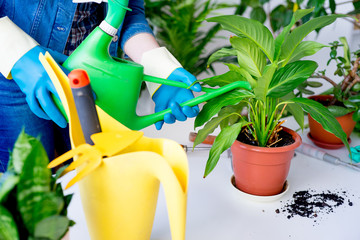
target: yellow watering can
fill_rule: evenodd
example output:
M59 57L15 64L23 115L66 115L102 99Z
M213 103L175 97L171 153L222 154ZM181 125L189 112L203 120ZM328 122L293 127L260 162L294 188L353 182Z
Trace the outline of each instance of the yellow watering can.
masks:
M111 117L101 109L97 107L102 132L91 135L94 145L87 145L85 141L69 84L68 78L48 53L44 55L40 55L40 59L56 88L69 120L70 128L70 133L73 149L51 162L48 167L54 167L75 155L74 161L66 170L77 169L77 175L67 184L70 186L78 181L82 203L91 239L96 240L144 240L150 238L156 207L160 181L164 187L169 216L172 240L185 240L186 205L188 181L188 166L186 154L182 147L174 141L165 139L153 139L143 136L142 132L130 130Z

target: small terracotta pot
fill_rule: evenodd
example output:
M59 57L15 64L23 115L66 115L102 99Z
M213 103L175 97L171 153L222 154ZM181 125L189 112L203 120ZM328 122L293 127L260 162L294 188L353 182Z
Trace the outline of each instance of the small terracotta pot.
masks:
M340 146L341 148L342 140L337 137L333 134L323 129L323 127L308 114L308 118L311 137L316 140L323 143L328 144L336 144ZM356 124L356 123L352 118L353 113L350 113L343 116L337 117L336 118L340 124L342 128L346 134L348 138L352 132ZM323 101L330 100L334 97L333 96L327 95L321 95L317 96L312 96L308 98L317 101Z
M291 134L295 142L289 146L269 148L253 146L237 141L235 141L231 148L233 156L233 165L236 187L242 191L251 194L261 196L269 196L279 194L282 190L290 168L291 159L293 158L295 149L301 145L302 141L300 136L294 131L284 127L285 131Z

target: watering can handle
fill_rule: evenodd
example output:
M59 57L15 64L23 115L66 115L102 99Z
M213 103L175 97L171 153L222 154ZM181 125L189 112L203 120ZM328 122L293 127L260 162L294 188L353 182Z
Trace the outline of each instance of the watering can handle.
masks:
M202 91L206 93L202 95L189 100L180 104L181 107L185 106L189 106L191 107L207 101L220 95L235 89L239 88L243 88L247 90L251 90L251 87L249 83L245 81L238 81L231 83L216 89L202 87ZM170 80L155 77L147 75L144 75L144 81L146 81L161 84L188 89L191 88L186 84L181 82ZM157 113L158 115L163 116L167 113L171 113L171 109L166 109L162 111ZM158 119L161 120L163 119Z

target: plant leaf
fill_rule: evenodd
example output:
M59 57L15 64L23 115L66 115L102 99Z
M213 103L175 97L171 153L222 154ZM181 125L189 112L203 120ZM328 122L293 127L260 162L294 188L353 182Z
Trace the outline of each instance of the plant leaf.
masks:
M310 56L316 53L323 48L329 46L313 41L303 41L297 46L290 58L289 61L290 62L298 61L299 60L306 56Z
M55 216L50 216L46 218L45 218L36 224L34 233L34 237L37 238L43 238L51 240L57 240L62 238L66 233L68 229L69 225L69 220L67 217L58 215L53 215Z
M317 68L317 63L313 61L306 60L304 61L297 61L289 64L275 72L274 76L270 84L267 96L274 97L281 97L292 91L299 85L310 77Z
M202 109L197 116L195 120L194 125L195 128L201 126L206 122L213 116L218 113L221 109L223 107L229 105L234 105L239 103L242 99L253 96L253 93L243 89L236 89L224 94L210 100L204 105Z
M16 223L13 217L9 211L4 207L1 204L0 207L0 239L3 240L19 240L19 234L18 232Z
M331 113L328 109L321 104L313 100L305 98L294 98L290 100L288 100L298 104L307 112L318 122L320 123L325 130L329 132L334 134L336 137L340 138L347 148L350 153L350 149L346 134L339 123Z
M237 56L237 53L235 49L223 48L222 48L211 55L208 60L207 64L208 66L214 62L222 58L232 56Z
M227 30L241 37L246 37L253 41L265 54L271 62L274 60L274 39L270 31L264 25L257 21L236 15L226 15L222 16L213 17L206 20L209 22L215 22L220 23L223 29Z
M230 38L230 44L231 42L233 49L234 47L237 51L238 61L240 67L246 70L252 75L257 77L261 77L263 69L266 64L266 58L263 52L257 46L254 42L249 39L245 38L240 38L235 36Z
M304 112L301 107L298 104L290 103L288 105L287 103L286 110L288 110L290 112L302 130L304 127ZM281 98L281 101L285 101L292 98L295 98L295 94L292 92L288 93L288 94Z
M17 198L19 210L20 213L25 225L30 233L33 235L36 223L45 218L52 215L57 214L60 212L63 206L63 202L62 198L58 197L52 192L50 192L50 186L51 170L47 168L49 161L45 150L40 141L37 138L35 143L34 143L30 153L25 159L22 173L20 175L20 180L17 186Z
M280 54L281 47L284 41L287 37L291 29L297 21L298 21L303 17L306 15L307 15L313 11L313 8L309 9L300 9L298 10L294 13L292 18L290 24L286 26L280 34L276 37L275 42L275 59L279 59L277 58L281 55Z
M273 78L273 76L277 68L277 65L275 64L270 64L272 65L267 65L264 70L263 76L258 79L258 83L256 87L255 86L254 91L256 98L264 102L265 102L266 97L268 92L268 88Z
M338 117L343 116L349 113L354 111L354 109L333 105L331 105L327 107L329 111L333 114L334 117Z
M348 17L347 15L343 14L335 14L337 15L333 15L323 16L312 19L304 24L294 29L285 40L281 48L280 60L284 60L283 65L286 65L292 56L292 55L296 48L300 43L308 34L316 29L318 29L328 25L334 22L337 18L342 17Z
M345 37L340 37L339 39L344 46L343 45L344 57L345 60L344 64L344 68L346 69L350 69L351 65L351 56L348 43ZM346 71L346 74L348 74L348 71Z
M14 189L16 185L19 181L19 176L14 173L13 171L7 170L0 178L0 203L6 200L6 198L10 192Z
M246 80L239 72L235 71L228 71L226 73L208 78L202 80L200 81L204 84L206 84L212 87L218 86L221 87L233 82L238 81L246 81Z
M243 126L244 126L249 123L245 122L240 122L223 129L215 139L213 145L210 150L208 159L206 165L204 176L205 177L214 169L218 162L220 158L221 153L222 153L226 150L231 147L231 146L235 141L239 134Z

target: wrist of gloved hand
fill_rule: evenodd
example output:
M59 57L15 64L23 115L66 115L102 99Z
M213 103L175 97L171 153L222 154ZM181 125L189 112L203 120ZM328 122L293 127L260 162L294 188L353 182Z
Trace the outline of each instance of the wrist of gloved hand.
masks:
M39 57L39 53L45 54L45 50L40 46L36 46L23 55L15 64L11 70L11 75L21 90L26 96L26 100L30 108L34 114L41 118L52 120L61 127L65 127L67 123L65 119L53 101L52 96L53 95L59 99L59 97L53 84L44 68L40 62Z

